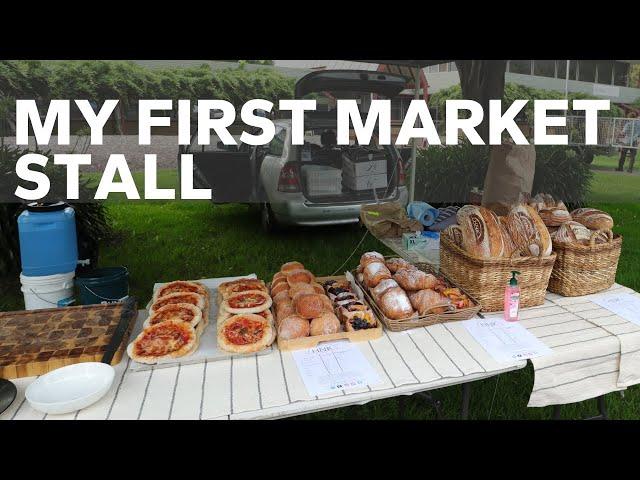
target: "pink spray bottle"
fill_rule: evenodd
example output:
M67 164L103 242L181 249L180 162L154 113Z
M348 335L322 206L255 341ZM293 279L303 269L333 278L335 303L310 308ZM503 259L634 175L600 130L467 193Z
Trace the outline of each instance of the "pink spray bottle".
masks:
M521 273L517 271L512 271L512 276L508 284L505 288L504 303L504 319L507 321L518 321L518 316L520 300L520 288L519 288L516 275Z

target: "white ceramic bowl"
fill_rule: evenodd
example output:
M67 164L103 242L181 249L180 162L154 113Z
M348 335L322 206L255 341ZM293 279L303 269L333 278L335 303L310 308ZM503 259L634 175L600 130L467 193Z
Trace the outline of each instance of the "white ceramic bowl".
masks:
M52 371L38 378L27 387L25 394L26 399L33 408L44 413L53 414L60 414L73 412L84 408L94 403L107 393L113 383L115 372L112 366L98 362L86 362L66 366Z

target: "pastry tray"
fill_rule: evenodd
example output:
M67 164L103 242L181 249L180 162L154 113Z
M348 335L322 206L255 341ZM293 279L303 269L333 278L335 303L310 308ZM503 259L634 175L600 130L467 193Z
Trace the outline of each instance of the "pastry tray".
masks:
M473 306L462 309L458 309L441 313L437 313L415 316L403 319L391 319L386 316L375 300L371 295L368 288L358 280L357 271L352 271L351 274L376 314L382 321L388 329L395 332L449 322L467 320L477 315L481 311L481 306L478 301L462 288L457 285L448 278L443 273L437 273L430 264L409 262L420 270L433 275L444 279L450 287L459 289L468 296ZM397 256L386 256L385 260L392 258L401 258Z
M372 309L378 325L374 328L365 329L351 332L344 331L333 334L302 337L296 339L286 340L278 338L278 348L283 351L303 349L316 347L319 343L345 339L354 342L374 340L380 338L383 333L383 328L376 311ZM370 303L364 295L361 289L354 281L354 279L350 279L351 283L354 288L356 294L370 307ZM316 281L321 284L329 280L344 280L346 276L328 276L326 277L316 277ZM273 312L274 317L275 319L275 310Z
M143 364L131 360L129 369L139 371L149 370L153 368L163 368L223 360L233 357L250 357L256 355L266 355L273 351L273 345L257 352L246 354L236 354L219 349L217 343L217 323L218 307L216 302L218 286L225 282L245 278L257 278L255 274L242 276L196 280L208 288L210 297L209 322L202 334L197 350L188 356L161 361L155 364ZM148 303L146 311L140 311L131 336L132 342L143 329L143 323L148 316L148 312L151 302ZM165 283L156 283L154 287L154 292L161 287Z

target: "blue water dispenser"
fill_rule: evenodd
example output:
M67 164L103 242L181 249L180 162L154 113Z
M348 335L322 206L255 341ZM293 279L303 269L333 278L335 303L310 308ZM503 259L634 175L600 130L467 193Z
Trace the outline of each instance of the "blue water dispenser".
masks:
M18 224L20 248L23 276L47 276L75 271L78 261L78 255L77 236L74 209L66 203L60 202L56 203L32 203L18 216Z

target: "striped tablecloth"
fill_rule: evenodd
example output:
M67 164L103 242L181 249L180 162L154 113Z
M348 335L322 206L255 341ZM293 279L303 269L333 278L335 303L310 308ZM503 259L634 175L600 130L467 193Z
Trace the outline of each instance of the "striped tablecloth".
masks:
M270 354L134 372L128 369L129 360L126 356L116 368L116 378L110 392L96 404L78 412L65 415L45 415L32 409L24 397L25 388L35 377L14 380L18 388L18 397L11 407L1 415L0 419L252 419L279 418L364 403L379 399L439 388L486 378L505 372L523 368L527 363L523 361L507 364L499 364L490 357L461 324L452 323L396 333L385 331L381 339L356 344L377 372L382 381L379 385L318 397L309 397L291 353L277 350Z
M528 405L537 407L577 402L615 391L623 390L629 386L640 383L640 326L626 320L601 307L592 301L595 296L618 293L640 294L626 287L616 284L606 292L580 297L564 297L549 293L546 300L553 305L537 311L545 315L535 315L527 320L523 320L523 325L554 350L553 354L532 360L535 371L535 381ZM525 317L532 314L523 312Z

